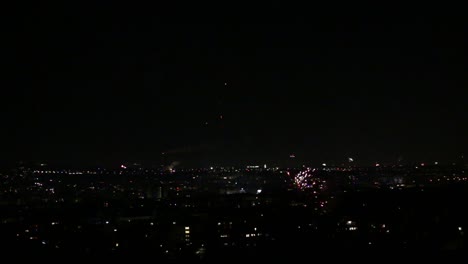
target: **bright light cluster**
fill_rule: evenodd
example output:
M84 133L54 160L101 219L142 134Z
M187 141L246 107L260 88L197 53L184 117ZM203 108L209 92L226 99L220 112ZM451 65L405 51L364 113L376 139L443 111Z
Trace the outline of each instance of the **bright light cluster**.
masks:
M317 179L314 177L313 176L313 172L315 172L315 169L312 169L308 168L305 170L300 172L296 175L294 179L296 186L300 189L305 189L314 187L315 185L319 183Z

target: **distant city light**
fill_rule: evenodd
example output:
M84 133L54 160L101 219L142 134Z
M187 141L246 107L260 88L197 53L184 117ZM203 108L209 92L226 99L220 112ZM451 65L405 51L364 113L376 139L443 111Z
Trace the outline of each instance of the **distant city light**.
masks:
M35 246L67 249L71 246L79 246L85 249L86 245L62 243L60 238L70 232L91 233L89 240L96 239L92 232L100 228L108 243L101 243L96 250L113 250L117 252L134 248L132 244L135 240L144 242L155 247L161 242L159 251L163 254L167 249L174 258L186 252L192 254L200 244L214 238L225 238L207 244L209 252L222 245L237 248L264 246L277 237L275 233L297 233L304 230L304 237L311 236L312 232L327 233L338 243L348 241L349 236L360 235L359 247L381 246L386 250L388 239L393 243L406 244L410 251L418 247L418 235L421 230L412 228L423 217L402 208L417 206L418 197L390 203L372 203L373 198L380 198L380 193L386 194L391 190L402 190L406 188L415 192L423 191L433 199L442 200L441 204L448 203L444 197L454 191L458 200L463 200L464 189L447 188L447 183L465 184L468 179L466 166L447 168L448 163L443 160L440 167L438 161L420 159L416 162L403 165L382 160L383 164L371 161L364 167L354 165L354 158L342 156L339 164L324 157L326 163L311 165L307 163L303 164L288 158L287 152L282 154L284 163L296 163L295 166L276 168L274 164L262 164L245 166L254 162L235 167L227 167L221 163L193 168L180 167L178 175L171 175L164 162L156 167L147 169L134 166L133 162L125 161L129 166L115 164L109 169L74 169L43 171L20 167L16 176L7 171L0 171L0 177L5 183L0 189L0 193L8 203L28 210L18 214L24 215L42 208L57 208L58 215L51 214L45 221L41 216L16 225L17 218L5 218L2 223L17 242L36 242ZM325 216L331 220L325 226L314 217L292 217L286 226L271 227L270 222L275 215L286 214L291 210ZM81 207L88 206L91 197L101 197L88 216L76 220L60 217L60 208ZM459 205L446 209L450 216L440 225L461 239L465 234L463 228L465 224L450 211L462 210ZM200 219L182 217L186 209L181 208L190 208L188 212L221 211L204 217L211 226L199 225ZM277 195L287 191L293 194L285 198L284 207L275 210ZM372 212L378 210L394 212L378 219L371 214L354 214L362 210ZM204 196L208 192L230 195L223 203L216 203L217 195ZM401 237L394 223L400 223L409 234ZM115 214L101 210L115 207L119 203L121 213ZM347 210L339 209L348 202L341 196L355 200ZM75 175L102 174L89 180L85 177L69 177ZM438 237L438 230L427 229L428 235ZM236 215L236 210L249 211L248 215ZM160 218L160 209L171 213ZM108 181L110 175L122 175ZM53 190L68 190L73 195L60 191ZM133 236L131 230L141 230ZM146 211L139 211L140 207L146 207ZM289 243L284 239L278 243ZM240 193L247 193L250 195L236 195ZM199 193L203 199L196 198ZM359 190L373 190L364 192ZM109 219L113 219L112 226Z

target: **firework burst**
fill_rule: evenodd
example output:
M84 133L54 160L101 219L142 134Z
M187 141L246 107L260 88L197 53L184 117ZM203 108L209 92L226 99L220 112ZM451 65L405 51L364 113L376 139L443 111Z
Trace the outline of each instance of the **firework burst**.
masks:
M316 184L318 184L317 180L313 175L316 169L312 169L308 168L305 170L300 172L295 176L294 181L298 189L304 190L309 188L313 188Z

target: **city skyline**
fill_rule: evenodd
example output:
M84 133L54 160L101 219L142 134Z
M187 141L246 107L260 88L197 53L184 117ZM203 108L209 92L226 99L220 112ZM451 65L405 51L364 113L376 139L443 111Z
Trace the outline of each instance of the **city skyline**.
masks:
M450 262L454 259L468 259L468 159L467 18L463 8L447 12L439 2L433 12L425 10L430 4L418 5L415 10L389 2L380 7L350 2L349 7L341 3L311 2L302 7L275 1L245 5L194 2L194 7L178 2L174 9L168 1L147 3L106 1L82 2L66 1L59 3L8 3L5 10L1 60L5 67L0 98L0 248L6 259L42 259L78 257L93 260L149 259L161 263L251 263L302 262L306 260L406 260Z

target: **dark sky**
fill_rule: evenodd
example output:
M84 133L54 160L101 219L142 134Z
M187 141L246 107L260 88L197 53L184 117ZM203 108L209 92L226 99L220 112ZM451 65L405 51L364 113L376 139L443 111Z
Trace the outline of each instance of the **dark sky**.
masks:
M437 16L413 13L400 15L390 12L355 14L316 11L284 14L278 5L274 14L244 17L241 13L196 20L197 15L178 20L143 7L116 6L105 2L94 6L35 7L27 10L14 11L7 24L8 30L2 61L8 69L2 81L0 152L2 161L14 162L20 160L83 164L116 164L130 160L159 165L162 152L166 152L169 160L181 160L186 166L260 163L281 164L288 160L289 154L295 153L298 160L313 164L325 162L343 162L350 156L363 163L379 161L394 162L400 157L406 160L452 160L464 153L468 146L467 38L466 25L462 16L446 14Z

